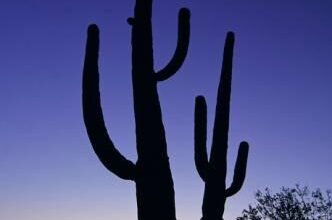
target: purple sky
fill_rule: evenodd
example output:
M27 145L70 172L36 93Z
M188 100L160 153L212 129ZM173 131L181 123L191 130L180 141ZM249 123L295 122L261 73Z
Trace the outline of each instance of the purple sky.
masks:
M296 0L292 1L232 0L207 1L199 0L155 0L153 15L155 66L158 70L168 62L175 48L177 32L177 13L180 7L188 7L191 11L191 38L188 56L182 68L175 76L159 85L159 91L167 137L169 154L176 192L177 218L181 220L198 220L201 216L201 205L204 186L195 169L193 155L193 126L194 96L205 95L208 103L209 133L210 138L225 35L231 29L236 34L231 111L228 179L232 179L233 168L239 142L246 139L250 144L248 171L243 189L227 201L225 219L234 219L253 199L254 191L268 186L275 190L282 186L292 186L296 183L324 189L331 188L332 176L329 172L332 152L332 85L332 0ZM133 14L134 1L88 0L51 1L31 0L12 0L1 2L0 69L0 116L0 219L11 220L108 220L112 219L127 220L136 219L136 205L134 183L121 180L105 169L94 154L83 124L81 105L81 82L87 25L96 22L101 30L100 66L102 98L104 113L109 132L119 150L130 159L136 160L131 81L131 66L130 27L125 20Z

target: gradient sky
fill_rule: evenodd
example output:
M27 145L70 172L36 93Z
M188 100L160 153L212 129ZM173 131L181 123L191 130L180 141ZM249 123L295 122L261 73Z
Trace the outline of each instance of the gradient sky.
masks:
M194 167L193 142L194 96L205 95L208 103L209 138L211 133L225 34L231 29L236 35L230 129L228 179L231 180L238 144L244 139L250 143L247 177L242 190L227 201L225 219L233 219L254 200L254 191L268 186L275 190L283 186L292 186L297 183L325 189L332 188L332 177L330 173L332 149L332 86L332 0L269 0L217 0L155 0L153 11L155 66L158 70L168 62L175 48L177 32L177 13L181 6L191 9L191 38L188 56L182 68L175 76L159 85L159 91L168 144L168 151L175 184L177 215L178 220L198 220L201 216L201 206L204 186ZM0 69L0 132L0 219L9 220L128 220L137 219L134 183L119 179L103 167L92 150L83 124L81 104L81 81L87 26L91 23L99 24L101 32L100 70L103 111L110 135L121 152L132 160L136 160L133 108L132 104L130 27L125 20L133 14L134 0L83 0L52 1L30 0L6 0L1 2Z

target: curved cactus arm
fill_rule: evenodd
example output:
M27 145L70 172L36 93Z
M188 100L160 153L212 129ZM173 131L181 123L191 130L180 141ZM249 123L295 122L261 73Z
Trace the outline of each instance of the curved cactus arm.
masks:
M226 196L228 197L232 196L238 192L241 188L244 182L246 173L247 161L249 148L249 144L246 142L241 142L239 147L238 154L235 166L233 180L231 185L226 191Z
M230 101L231 92L232 70L232 63L234 43L234 32L228 32L227 35L224 48L223 58L220 83L218 89L216 109L215 119L214 124L213 137L211 151L211 155L210 162L215 163L215 162L219 163L223 160L226 164L227 145L228 139L229 121Z
M121 178L126 179L134 180L135 172L135 165L124 157L115 147L108 135L104 120L100 101L99 84L98 62L99 40L99 31L97 25L90 25L88 29L88 34L83 74L83 111L84 121L87 131L90 140L94 150L100 160L106 168Z
M182 65L184 61L187 54L189 42L190 30L190 12L187 8L182 8L179 12L178 33L178 35L177 46L173 56L169 63L161 70L156 73L156 80L159 81L163 81L169 78L177 72Z
M202 96L197 96L195 102L195 132L194 130L195 139L194 137L195 143L195 162L196 168L199 174L203 181L207 181L208 163L208 159L206 146L207 122L207 108L205 98Z

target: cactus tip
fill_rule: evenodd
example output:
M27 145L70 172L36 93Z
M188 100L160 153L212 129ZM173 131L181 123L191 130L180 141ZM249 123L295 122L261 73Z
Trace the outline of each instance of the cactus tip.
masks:
M227 33L227 37L226 38L229 43L230 40L233 44L235 40L235 36L234 32L230 31L228 32Z
M196 102L199 103L205 103L205 97L201 95L197 96L196 97Z
M88 33L89 35L92 34L94 35L99 33L99 29L97 25L95 24L90 24L88 28Z
M248 151L249 150L249 146L248 142L244 141L243 140L240 144L240 148L245 149L243 150Z
M187 8L181 8L179 14L180 12L180 16L190 17L190 10Z

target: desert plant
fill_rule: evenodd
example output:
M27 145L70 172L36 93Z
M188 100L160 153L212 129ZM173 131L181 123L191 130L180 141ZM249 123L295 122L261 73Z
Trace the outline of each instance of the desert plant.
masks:
M236 220L264 220L262 219L273 220L285 219L296 220L332 220L332 193L328 190L324 194L319 188L312 190L305 186L303 187L298 184L294 187L282 187L280 191L274 194L268 187L263 191L258 190L255 194L256 204L250 205L248 209L243 210L243 215Z
M99 31L97 25L89 25L88 32L85 60L83 74L83 110L84 120L89 138L95 152L104 166L113 173L123 179L136 181L136 192L138 216L139 220L176 220L173 182L167 154L167 147L158 94L157 89L157 83L167 79L176 73L183 63L186 56L189 42L189 35L190 27L189 23L190 13L188 9L182 8L179 13L178 42L174 55L168 64L161 71L155 72L153 65L152 30L151 20L152 8L152 0L137 0L134 12L134 17L127 20L132 27L132 77L135 121L136 125L136 136L137 152L138 158L135 164L124 157L116 148L108 135L103 117L99 91L98 53L99 49Z
M195 107L195 162L197 170L201 178L205 182L205 186L202 209L202 220L222 220L226 198L235 195L241 188L245 178L249 146L247 142L241 142L239 149L235 167L233 181L230 187L226 189L227 155L229 122L230 100L231 90L232 68L232 62L234 42L234 33L228 32L226 39L220 81L218 91L215 117L210 158L208 159L206 146L207 112L206 99L202 96L196 96Z

